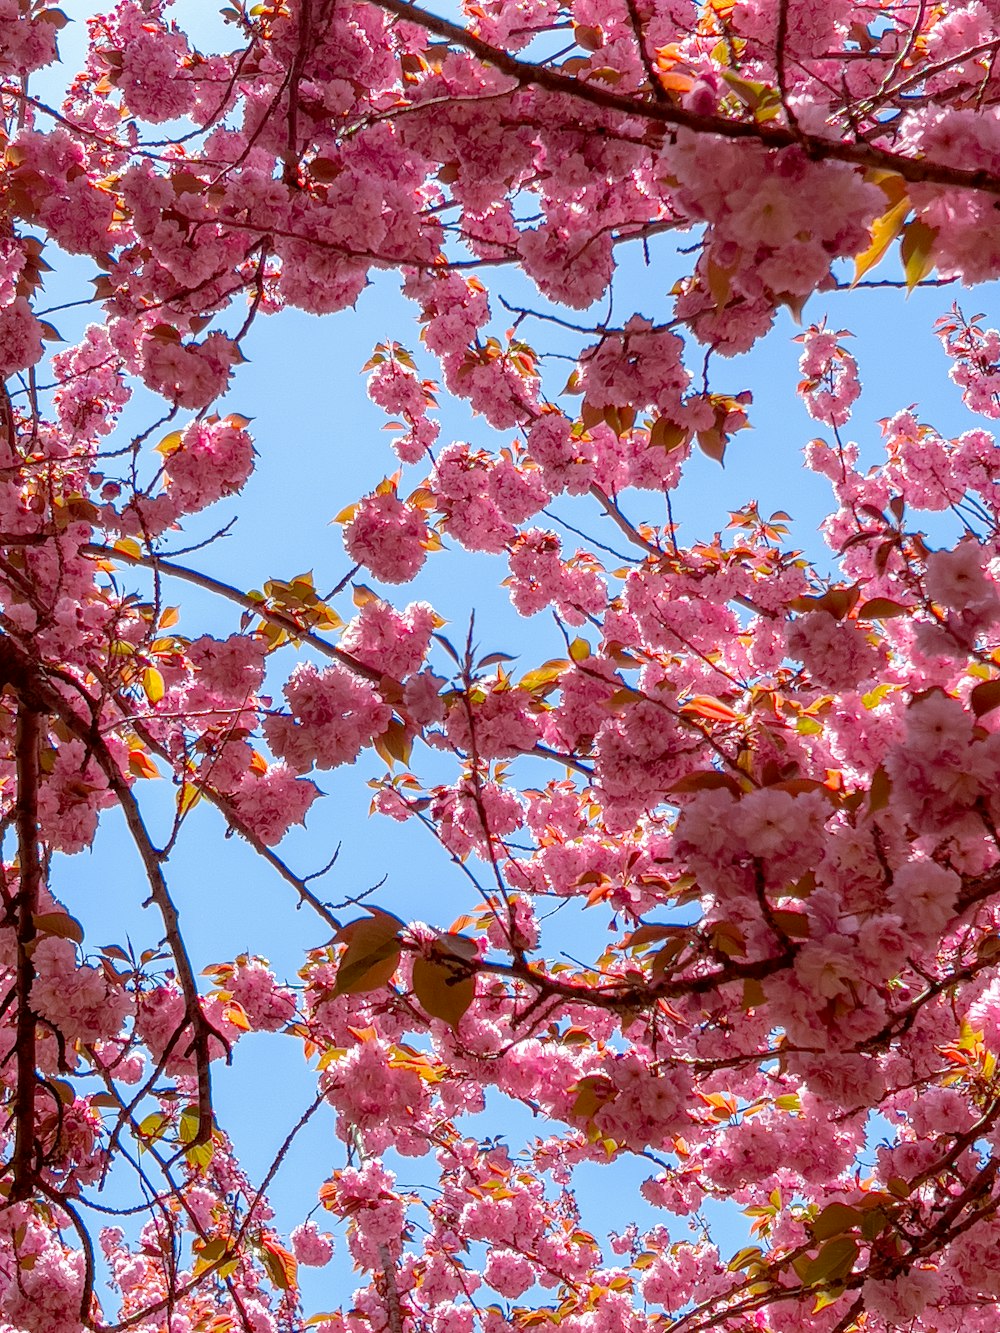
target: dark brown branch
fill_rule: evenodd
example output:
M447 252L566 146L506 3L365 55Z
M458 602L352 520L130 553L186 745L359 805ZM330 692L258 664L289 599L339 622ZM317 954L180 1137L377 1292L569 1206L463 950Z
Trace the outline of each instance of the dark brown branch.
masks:
M36 1018L31 1006L31 990L35 975L31 955L42 875L38 843L39 749L42 714L33 704L22 697L18 706L16 737L18 854L20 877L17 916L17 1018L16 1025L17 1081L14 1106L15 1131L10 1198L15 1202L31 1198L35 1185L34 1156L36 1076Z
M670 101L668 95L659 78L647 45L644 25L635 0L626 0L631 24L635 37L637 48L654 98L661 103Z
M19 800L18 823L22 859L30 841L37 861L37 730L34 789L27 759L25 776L20 774L21 754L28 755L27 739L21 740L21 717L34 713L36 729L39 715L46 713L58 717L93 755L121 806L130 832L142 859L150 889L150 899L160 911L166 940L173 956L193 1035L191 1044L197 1068L199 1124L196 1138L188 1148L210 1140L212 1133L211 1089L209 1063L209 1039L213 1034L226 1046L225 1038L213 1028L201 1010L196 978L179 925L177 913L167 887L158 853L152 842L135 797L92 718L86 723L69 705L42 668L8 635L0 635L0 681L12 683L19 695ZM21 796L25 782L34 793L32 807L28 809L28 796ZM28 980L29 959L24 973L29 991L33 969ZM24 1057L18 1047L19 1070ZM32 1078L34 1074L34 1049L32 1045ZM15 1177L19 1157L15 1148ZM18 1096L28 1097L19 1086ZM18 1039L22 1033L19 1013ZM38 861L38 879L42 872Z
M378 1250L385 1290L384 1298L390 1333L403 1333L403 1322L394 1264L387 1244L380 1244Z
M894 172L907 180L1000 195L1000 177L988 170L952 167L929 159L909 157L861 142L820 137L769 122L759 123L696 113L676 104L635 98L568 76L548 66L520 60L467 31L464 27L402 0L372 0L373 4L463 48L523 86L535 86L605 110L711 136L755 142L764 148L774 150L799 146L814 160L835 160L855 166Z
M176 966L178 979L184 997L187 1019L192 1029L191 1047L195 1058L198 1088L198 1129L195 1138L184 1146L188 1150L212 1139L213 1127L209 1038L214 1034L226 1046L225 1039L213 1028L202 1011L195 973L180 928L178 915L167 886L158 854L150 838L137 801L103 742L94 745L95 756L120 803L131 835L142 860L150 888L150 899L159 910L166 939Z

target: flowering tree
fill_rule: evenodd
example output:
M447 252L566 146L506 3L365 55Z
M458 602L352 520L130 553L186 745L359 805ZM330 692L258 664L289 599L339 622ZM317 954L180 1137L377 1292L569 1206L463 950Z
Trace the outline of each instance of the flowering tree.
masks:
M90 24L86 62L60 104L37 93L67 16L39 0L1 0L0 85L5 121L0 289L0 812L2 816L0 1329L7 1331L470 1333L557 1326L569 1332L996 1330L1000 1297L1000 943L1000 646L1000 452L984 425L948 439L906 410L884 423L885 460L865 473L843 432L860 384L842 335L817 323L802 332L802 398L820 428L806 461L832 483L828 569L788 548L786 516L743 507L722 537L682 546L670 503L692 449L720 461L751 408L717 359L752 347L784 307L865 277L888 254L901 286L1000 275L1000 5L777 0L481 0L454 21L401 0L231 0L231 51L198 52L161 0L127 0ZM308 576L246 589L210 578L183 549L188 518L245 486L255 458L247 420L222 406L258 316L292 305L320 315L352 305L377 269L398 269L421 326L421 361L392 341L368 361L370 397L393 419L398 470L339 517L346 551L327 595ZM367 897L341 911L275 847L317 800L316 772L354 763L369 748L380 760L375 816L423 823L469 886L469 912L458 921L406 922ZM259 958L195 959L172 897L170 858L196 802L212 804L315 916L319 941L291 986ZM245 1176L213 1108L212 1072L248 1030L304 1044L317 1094L263 1183ZM399 606L351 579L403 585L453 545L493 554L520 614L552 613L559 651L528 668L453 635L425 602ZM52 855L85 849L114 807L139 851L162 948L141 954L85 940ZM605 1240L587 1231L572 1184L580 1164L647 1166L642 1198L664 1221ZM318 1173L289 1240L267 1202L268 1185L303 1124L333 1110L344 1166ZM967 406L982 419L1000 417L1000 333L954 310L938 327ZM71 347L38 315L43 278L64 252L93 265L95 324ZM324 1265L339 1220L359 1277L317 1312L300 1297L298 1264ZM539 1136L518 1153L469 1129L490 1090L535 1112ZM646 246L654 309L621 317L609 304L619 252ZM437 382L483 417L497 447L438 442ZM732 1200L748 1215L749 1245L720 1256L702 1207L711 1200ZM593 956L567 962L551 904L588 904ZM187 584L215 592L230 621L210 634L168 600ZM682 232L687 276L657 283L657 236ZM510 269L528 275L539 297L510 313L496 288ZM137 434L118 421L138 385L162 403ZM167 838L151 833L149 796L172 782L175 814ZM413 1191L395 1178L406 1156L437 1172L433 1190ZM571 377L524 338L573 340ZM585 534L597 513L614 523L617 551ZM952 513L952 536L929 536L924 511Z

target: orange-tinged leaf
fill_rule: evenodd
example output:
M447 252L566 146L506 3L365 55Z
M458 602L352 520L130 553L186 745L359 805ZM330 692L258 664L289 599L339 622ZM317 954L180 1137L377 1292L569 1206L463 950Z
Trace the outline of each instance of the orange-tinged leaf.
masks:
M707 276L710 293L720 309L724 307L730 293L733 274L731 270L723 268L710 258L707 267Z
M475 998L475 979L455 965L440 957L429 958L417 957L413 964L413 986L416 996L424 1010L433 1017L439 1018L456 1028Z
M178 430L166 435L154 449L164 457L167 458L179 449L182 443L182 432Z
M991 711L1000 705L1000 679L992 679L976 685L972 690L969 697L975 715L979 717Z
M891 781L884 767L880 764L873 773L871 781L868 806L869 812L873 813L887 806L891 795Z
M228 1001L223 1008L223 1016L226 1021L240 1030L249 1032L252 1028L244 1008L236 1001Z
M292 1253L274 1241L266 1239L261 1244L264 1265L273 1284L282 1291L293 1291L297 1289L297 1260Z
M393 717L388 724L385 731L373 740L373 747L391 769L397 761L404 765L408 764L412 748L412 737L402 722Z
M165 691L165 685L163 677L159 670L154 667L148 667L143 670L142 683L143 689L150 703L154 705L164 697Z
M739 784L732 775L710 769L692 772L672 784L668 790L673 794L680 794L721 788L725 788L737 795L741 792Z
M859 606L857 614L861 619L884 619L911 614L913 607L901 604L886 598L878 597L870 600Z
M697 431L697 441L702 452L715 461L721 463L723 462L726 450L726 438L722 430L717 427Z
M435 949L451 955L456 958L469 961L476 957L478 952L478 946L475 940L467 936L459 934L453 931L439 933L436 940Z
M636 949L648 944L680 936L686 936L688 932L686 927L674 925L651 923L644 923L622 939L622 948Z
M870 245L855 257L855 271L854 284L881 261L892 243L901 232L907 216L911 208L909 199L905 194L898 202L894 204L872 224L870 232Z
M36 933L68 939L78 944L83 942L84 932L80 922L70 915L63 912L48 912L34 915L32 919Z
M159 772L149 755L141 749L131 749L129 753L129 770L134 776L147 779L159 778Z
M696 695L683 704L681 710L682 714L692 715L715 721L728 722L736 722L741 720L740 715L727 705L713 696L705 695Z
M661 448L668 452L687 442L690 436L688 429L673 422L661 416L651 426L649 434L649 446L653 448Z
M333 994L361 993L378 988L388 983L398 966L400 954L400 933L403 923L391 914L373 910L370 916L348 924L339 931L336 938L338 942L347 942L347 948L340 960Z
M366 585L360 584L353 585L352 599L357 607L361 608L371 602L376 602L381 600L378 596L371 588Z
M940 230L928 224L919 218L914 218L905 227L901 243L901 257L908 290L912 291L914 287L932 272L934 267L934 246Z
M731 958L746 955L746 940L743 932L739 926L732 922L726 921L713 923L710 932L710 938L712 947Z

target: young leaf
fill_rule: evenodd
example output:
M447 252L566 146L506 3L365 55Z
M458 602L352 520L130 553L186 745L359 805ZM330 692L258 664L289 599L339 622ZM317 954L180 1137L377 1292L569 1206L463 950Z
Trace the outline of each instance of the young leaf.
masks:
M475 998L475 980L452 963L439 957L427 958L418 955L413 964L413 986L415 994L423 1009L433 1017L439 1018L456 1028Z

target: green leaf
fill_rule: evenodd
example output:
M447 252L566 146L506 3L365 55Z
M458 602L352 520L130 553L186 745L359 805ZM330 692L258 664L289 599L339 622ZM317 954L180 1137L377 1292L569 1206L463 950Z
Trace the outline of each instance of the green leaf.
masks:
M552 659L541 666L527 672L520 682L520 688L530 693L541 693L546 692L554 686L564 672L570 668L571 664L568 659Z
M618 1091L610 1079L602 1074L583 1076L568 1090L576 1094L570 1114L588 1119L592 1118L600 1108L617 1097Z
M138 1126L140 1136L148 1143L155 1142L162 1138L171 1123L169 1117L161 1112L154 1112L144 1118Z
M214 1145L211 1141L194 1146L186 1150L184 1156L186 1161L191 1165L205 1170L210 1164L214 1155Z
M188 1106L182 1111L179 1122L179 1138L182 1143L191 1143L197 1135L200 1122L199 1112L197 1106Z
M154 667L148 667L143 670L142 683L143 689L150 703L154 705L164 697L165 691L165 685L163 677L160 671Z
M835 1303L841 1298L844 1293L844 1287L840 1284L826 1291L822 1291L817 1295L813 1310L814 1314Z
M841 1280L847 1277L851 1271L858 1254L859 1247L857 1241L850 1237L840 1236L826 1242L815 1258L810 1260L801 1276L805 1285L813 1285Z
M219 1260L229 1251L229 1238L219 1236L207 1242L201 1249L198 1254L199 1259L207 1265L211 1264Z
M734 1272L757 1265L763 1258L763 1251L757 1246L748 1246L738 1251L729 1262L727 1266L728 1271Z

